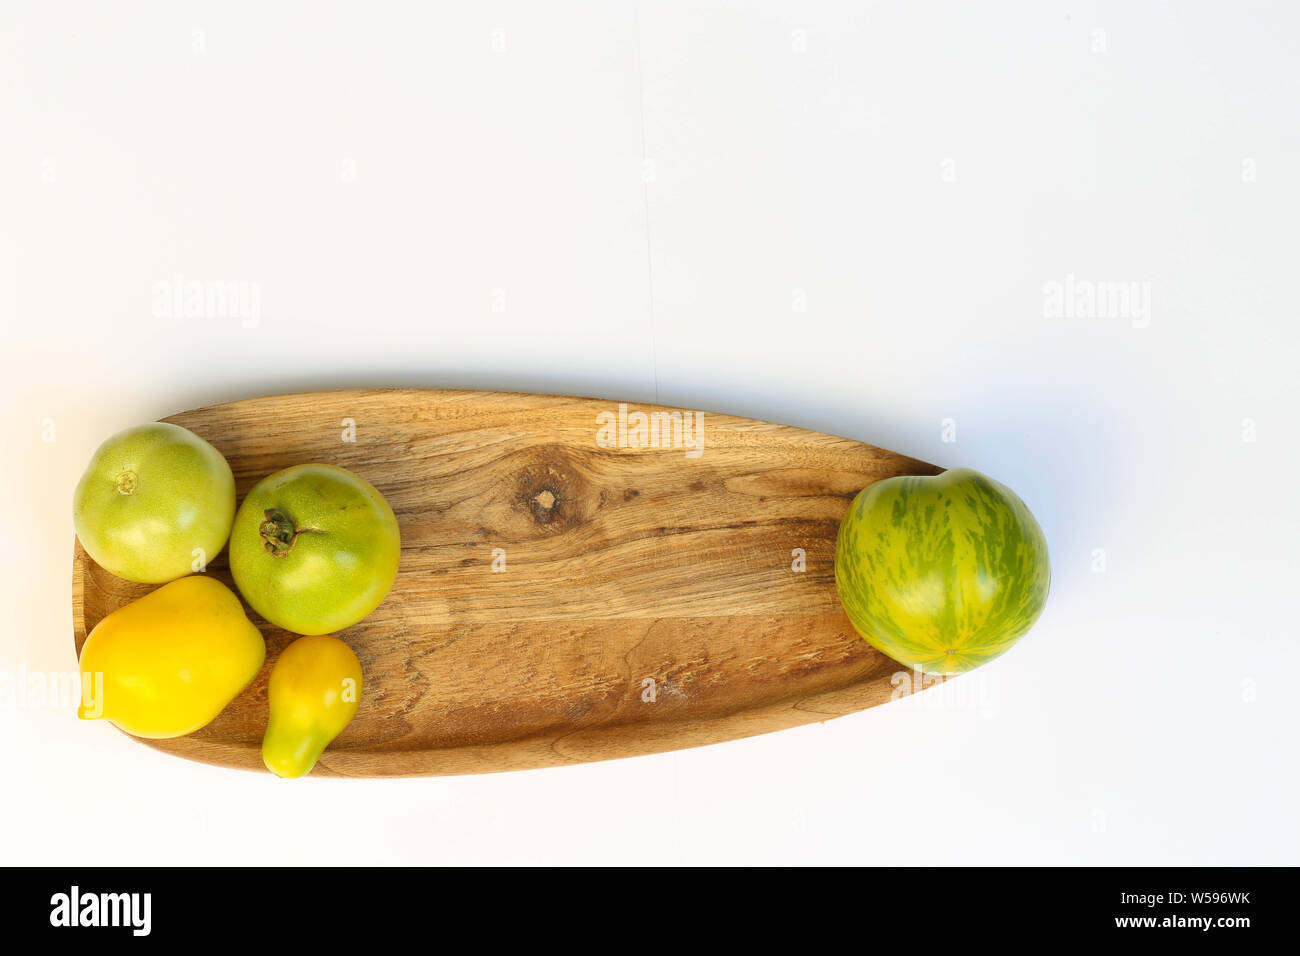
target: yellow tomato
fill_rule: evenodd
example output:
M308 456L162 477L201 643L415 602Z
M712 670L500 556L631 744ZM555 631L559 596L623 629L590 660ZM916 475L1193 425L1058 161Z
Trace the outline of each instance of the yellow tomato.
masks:
M192 733L210 722L256 677L265 659L265 642L256 626L246 616L238 596L220 582L205 575L192 575L172 582L106 616L90 633L81 651L82 699L77 715L86 719L106 718L129 734L147 738L170 738Z
M273 667L269 680L269 719L262 750L265 766L279 777L300 777L311 771L325 747L343 731L357 712L362 688L362 673L359 661L345 642L331 635L303 636L285 648Z

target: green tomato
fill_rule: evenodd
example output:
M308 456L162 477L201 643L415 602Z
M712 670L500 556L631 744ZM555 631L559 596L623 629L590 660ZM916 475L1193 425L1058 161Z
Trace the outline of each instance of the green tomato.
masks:
M379 491L363 478L338 467L322 463L289 467L262 480L249 493L238 510L231 535L230 561L233 577L242 596L264 619L295 634L329 635L359 622L382 602L396 579L400 555L400 533L393 511Z
M934 675L965 672L999 656L1027 632L1043 610L1051 583L1047 540L1029 508L1010 489L971 469L954 469L933 477L898 476L871 484L856 497L840 524L835 561L836 582L841 602L853 626L875 648L903 664Z
M230 467L220 452L186 428L167 423L152 423L127 429L110 437L96 451L74 491L74 527L82 546L94 561L113 574L135 583L164 583L202 569L226 545L235 511L235 485Z

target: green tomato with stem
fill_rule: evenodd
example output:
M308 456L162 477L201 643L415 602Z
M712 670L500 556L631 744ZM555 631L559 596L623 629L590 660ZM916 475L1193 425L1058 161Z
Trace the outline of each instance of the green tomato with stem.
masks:
M306 464L287 468L262 480L247 495L236 514L230 544L230 566L238 590L251 607L266 620L290 632L305 635L333 634L361 621L381 604L396 579L400 556L400 532L394 512L381 493L365 479L342 468L326 464Z

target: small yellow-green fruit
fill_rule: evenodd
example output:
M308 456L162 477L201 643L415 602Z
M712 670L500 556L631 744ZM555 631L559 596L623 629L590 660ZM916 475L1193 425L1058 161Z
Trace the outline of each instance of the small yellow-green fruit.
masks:
M269 681L269 718L262 749L264 765L278 776L288 778L300 777L310 772L326 747L346 728L357 712L362 690L362 671L357 657L345 642L331 635L299 637L283 651L273 667Z

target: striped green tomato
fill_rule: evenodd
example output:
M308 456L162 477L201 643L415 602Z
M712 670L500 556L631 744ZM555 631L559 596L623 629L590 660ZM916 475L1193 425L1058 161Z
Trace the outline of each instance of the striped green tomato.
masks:
M955 469L933 477L902 476L876 482L859 493L840 524L835 559L836 584L843 607L855 628L872 646L901 663L927 673L948 674L967 671L999 656L1028 631L1043 609L1049 589L1050 571L1046 539L1029 509L1010 489L971 469Z

